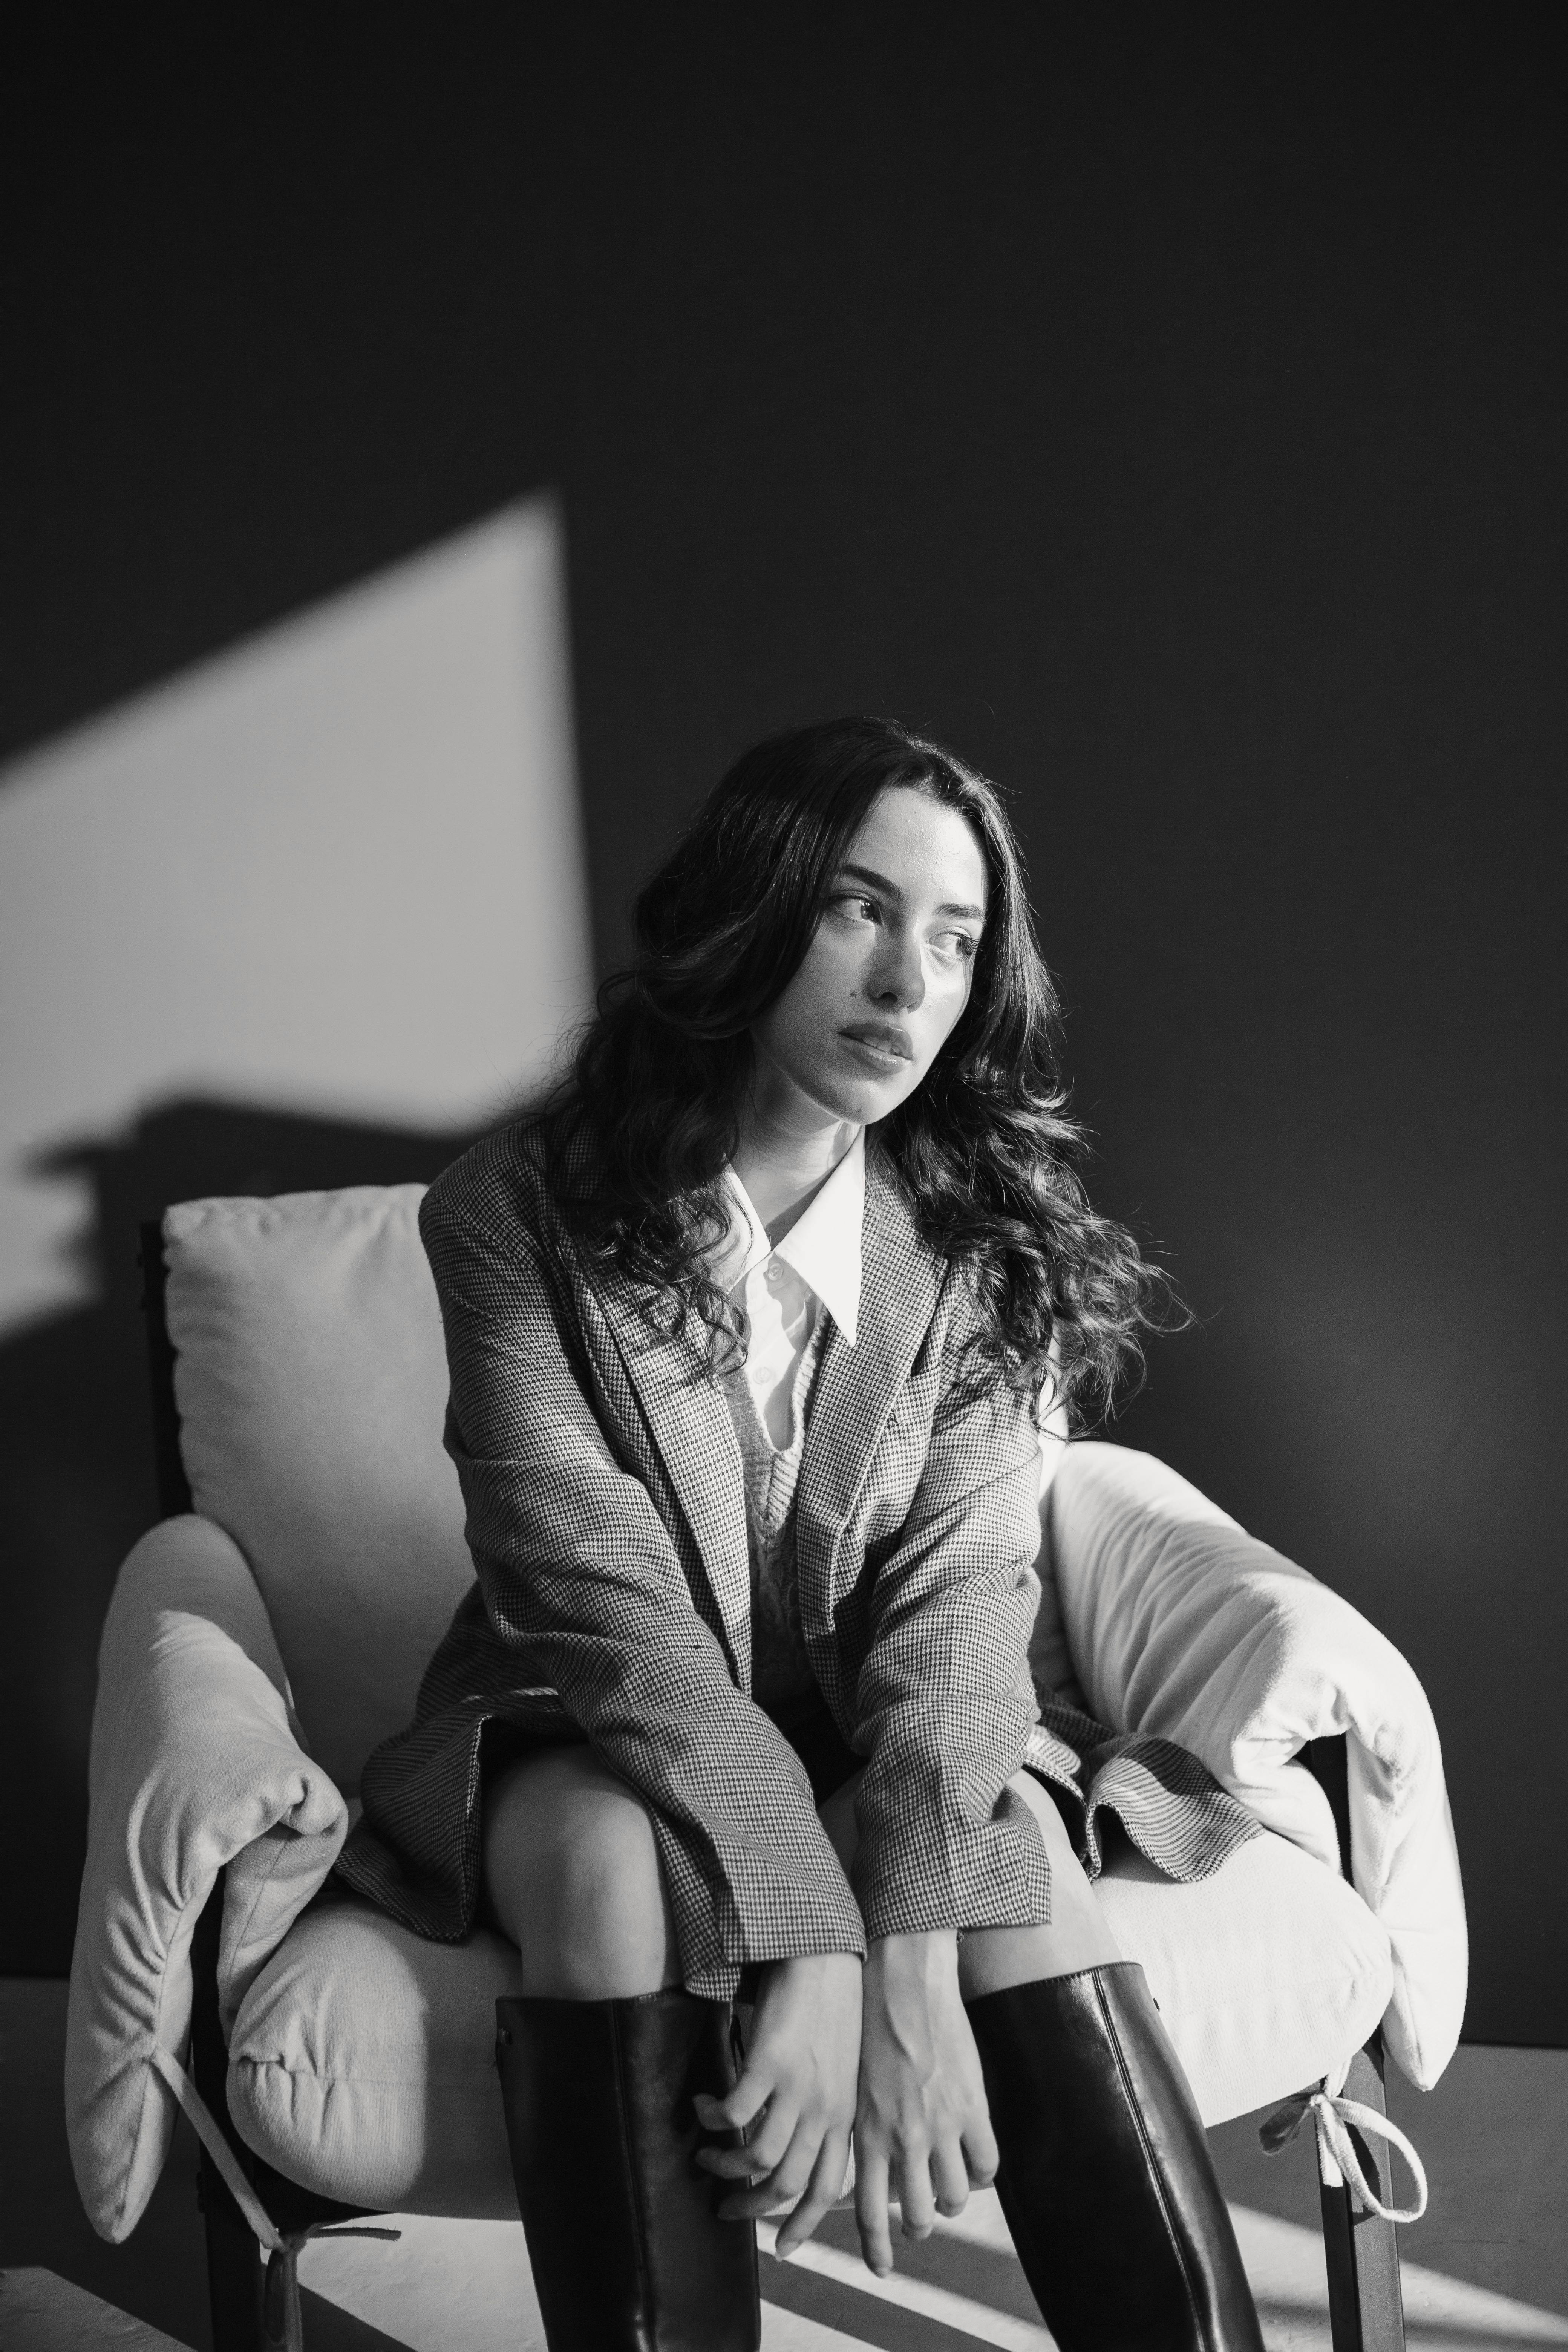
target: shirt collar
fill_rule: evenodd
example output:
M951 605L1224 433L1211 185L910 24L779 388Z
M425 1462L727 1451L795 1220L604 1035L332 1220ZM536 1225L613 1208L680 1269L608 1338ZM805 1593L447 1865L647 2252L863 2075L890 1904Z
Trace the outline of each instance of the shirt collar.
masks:
M862 1235L865 1203L865 1151L863 1129L774 1253L770 1246L763 1224L734 1170L725 1171L732 1218L730 1232L720 1247L714 1278L730 1292L773 1254L792 1267L827 1309L839 1331L852 1346L856 1341L862 1275Z

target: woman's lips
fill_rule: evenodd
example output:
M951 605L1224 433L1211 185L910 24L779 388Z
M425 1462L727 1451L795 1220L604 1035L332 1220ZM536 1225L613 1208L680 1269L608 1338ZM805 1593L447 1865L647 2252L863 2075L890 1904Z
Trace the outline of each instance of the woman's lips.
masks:
M903 1030L881 1024L863 1024L842 1029L839 1034L867 1063L883 1073L894 1071L913 1059L912 1043Z

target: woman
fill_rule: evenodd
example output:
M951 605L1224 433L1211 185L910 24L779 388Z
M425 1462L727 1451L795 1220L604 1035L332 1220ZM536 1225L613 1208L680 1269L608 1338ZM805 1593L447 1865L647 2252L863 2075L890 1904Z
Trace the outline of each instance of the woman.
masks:
M521 2208L552 2347L755 2346L755 2216L786 2209L778 2251L798 2247L842 2190L852 2145L864 2259L888 2270L889 2196L916 2238L994 2177L1034 2293L1062 2347L1261 2347L1256 2320L1192 2099L1136 1969L1119 1957L1070 1835L1097 1870L1100 1767L1114 1747L1118 1809L1141 1844L1177 1875L1214 1869L1251 1826L1193 1761L1162 1742L1120 1740L1031 1682L1042 1387L1056 1414L1108 1393L1136 1344L1156 1284L1127 1234L1088 1208L1052 1056L1053 992L1033 941L1016 849L995 791L942 748L863 718L799 730L742 757L638 901L634 969L605 995L565 1085L542 1112L484 1141L432 1187L422 1223L444 1314L452 1388L447 1439L460 1473L478 1578L426 1675L414 1725L373 1758L343 1874L421 1933L456 1939L485 1915L519 1945L527 1997L500 2003L498 2054Z

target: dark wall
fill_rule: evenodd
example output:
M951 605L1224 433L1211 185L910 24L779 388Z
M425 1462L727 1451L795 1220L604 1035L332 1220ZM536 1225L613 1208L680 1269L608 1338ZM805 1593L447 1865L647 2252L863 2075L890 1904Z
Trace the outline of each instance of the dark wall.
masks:
M5 508L6 744L19 747L541 483L563 491L572 575L579 723L601 955L616 955L628 892L699 790L739 743L778 722L846 708L892 709L942 732L1015 789L1047 950L1065 982L1080 1104L1101 1138L1099 1195L1165 1249L1202 1321L1165 1346L1124 1426L1368 1611L1415 1661L1443 1725L1477 1937L1474 2036L1565 2040L1561 1874L1542 1867L1534 1795L1555 1723L1565 1623L1553 1468L1563 1410L1562 877L1554 788L1564 746L1564 83L1553 12L1426 9L1403 22L1301 12L797 11L775 32L739 12L622 38L521 24L505 44L359 9L208 53L54 39L10 71Z

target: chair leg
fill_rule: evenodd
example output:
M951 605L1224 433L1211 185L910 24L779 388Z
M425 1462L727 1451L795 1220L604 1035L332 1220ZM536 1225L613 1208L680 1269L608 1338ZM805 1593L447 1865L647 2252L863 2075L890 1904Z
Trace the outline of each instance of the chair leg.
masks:
M212 2331L213 2352L263 2352L263 2268L261 2249L251 2228L205 2149L201 2150L197 2200L204 2216Z
M204 2146L199 2157L198 2203L204 2217L214 2352L263 2352L263 2274L260 2247L251 2228ZM194 1931L192 1945L193 2007L190 2066L198 2093L215 2117L226 2116L226 2079L227 2060L219 2017L216 1969L226 1874L221 1870Z
M1395 2226L1360 2208L1348 2187L1320 2184L1333 2352L1404 2352L1405 2342ZM1345 2095L1381 2114L1385 2113L1381 2034L1377 2032L1352 2062L1344 2087ZM1388 2152L1381 2141L1370 2142L1352 2127L1351 2137L1368 2181L1382 2200L1388 2201L1390 2176Z

